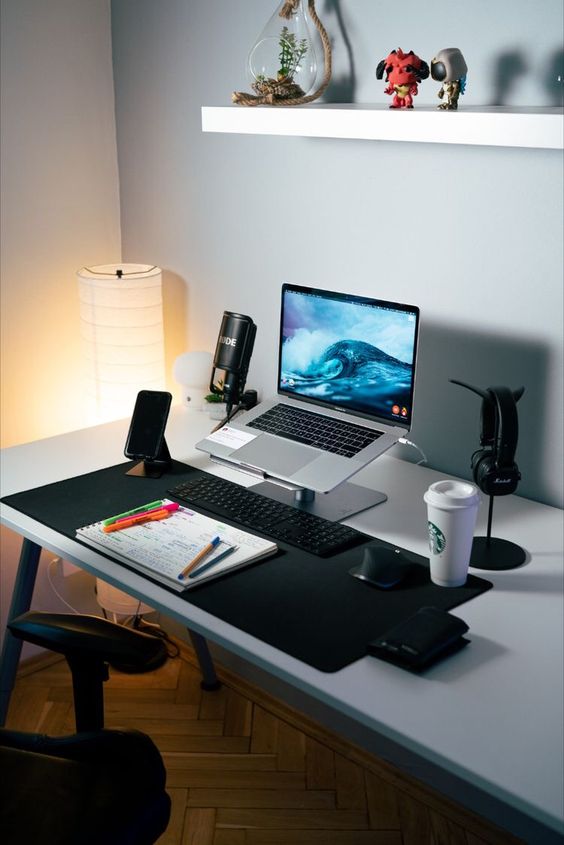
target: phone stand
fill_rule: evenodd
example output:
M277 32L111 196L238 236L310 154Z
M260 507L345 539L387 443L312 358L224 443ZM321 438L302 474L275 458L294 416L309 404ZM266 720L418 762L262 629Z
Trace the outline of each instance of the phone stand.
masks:
M512 569L520 566L526 561L526 553L524 549L511 541L491 537L491 532L494 496L490 496L487 529L487 535L483 537L475 537L473 542L470 561L470 566L474 568L499 571Z
M168 447L163 437L157 456L151 459L145 459L134 465L131 469L126 472L126 475L149 478L160 478L171 466L171 456Z

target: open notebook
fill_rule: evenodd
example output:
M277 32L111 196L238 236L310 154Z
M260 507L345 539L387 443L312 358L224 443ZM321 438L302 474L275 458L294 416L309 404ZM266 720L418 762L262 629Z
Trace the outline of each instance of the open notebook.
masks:
M275 553L278 547L272 542L198 513L185 507L181 507L167 518L159 521L148 522L110 533L104 533L102 521L77 529L76 535L78 539L104 552L177 591L182 592ZM202 573L198 574L199 566L187 578L179 579L179 575L202 548L215 536L220 536L221 543L202 561Z

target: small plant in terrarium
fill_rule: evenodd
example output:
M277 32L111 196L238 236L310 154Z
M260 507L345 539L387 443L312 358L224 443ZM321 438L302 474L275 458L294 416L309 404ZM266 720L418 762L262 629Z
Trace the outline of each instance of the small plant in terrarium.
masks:
M263 73L257 73L252 87L257 94L271 96L273 100L283 100L303 97L305 93L302 87L294 81L294 76L301 71L301 63L309 50L309 43L307 38L298 39L295 33L291 32L288 27L284 26L281 31L278 41L279 52L278 57L279 66L275 78L270 77Z
M280 59L280 68L278 72L278 80L285 79L292 81L295 74L299 68L301 61L307 53L308 47L307 39L303 38L298 43L295 33L290 32L286 25L282 29L279 42L280 48L279 61Z

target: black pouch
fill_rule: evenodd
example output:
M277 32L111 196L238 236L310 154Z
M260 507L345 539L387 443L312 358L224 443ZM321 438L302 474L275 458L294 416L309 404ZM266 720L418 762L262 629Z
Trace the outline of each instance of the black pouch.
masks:
M433 607L425 607L420 609L413 615L368 644L368 652L372 655L412 671L422 671L446 656L454 653L467 645L470 641L462 636L470 629L468 625L461 619L443 610Z

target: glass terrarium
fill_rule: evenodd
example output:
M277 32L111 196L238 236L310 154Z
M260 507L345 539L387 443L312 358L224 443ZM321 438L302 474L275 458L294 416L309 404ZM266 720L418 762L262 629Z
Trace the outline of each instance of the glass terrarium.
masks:
M249 54L247 66L249 81L254 92L260 96L270 96L275 100L295 99L307 96L315 85L317 74L317 61L313 41L310 34L303 0L296 2L289 0L283 0L257 39Z

